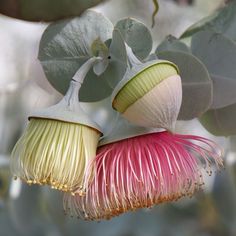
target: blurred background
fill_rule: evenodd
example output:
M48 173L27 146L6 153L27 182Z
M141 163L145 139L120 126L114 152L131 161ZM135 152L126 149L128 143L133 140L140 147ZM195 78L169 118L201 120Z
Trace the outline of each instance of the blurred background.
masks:
M211 177L205 176L205 182L204 191L200 191L192 199L184 199L175 203L159 205L151 209L128 213L108 221L96 222L87 222L64 215L62 205L62 195L45 187L29 187L19 181L12 180L9 168L9 155L15 143L19 137L27 122L27 116L32 110L53 104L63 96L56 92L47 81L37 57L40 38L48 24L42 23L32 23L15 19L0 15L0 158L0 235L8 236L15 235L23 236L34 235L60 236L64 235L105 236L236 236L236 151L234 138L217 138L208 133L197 120L185 121L179 121L177 126L178 132L196 134L212 139L224 147L225 151L224 159L226 168L219 174L215 174ZM223 0L159 0L160 7L152 33L154 41L153 49L169 34L179 37L189 26L218 9L223 4ZM128 16L135 17L151 28L153 7L152 1L134 0L111 0L94 8L106 15L114 23L121 18Z

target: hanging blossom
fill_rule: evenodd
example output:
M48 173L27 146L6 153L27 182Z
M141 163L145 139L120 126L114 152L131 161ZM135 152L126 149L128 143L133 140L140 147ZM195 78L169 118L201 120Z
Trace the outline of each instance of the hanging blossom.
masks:
M92 182L87 182L87 191L85 195L79 196L64 195L64 207L66 211L83 219L94 220L108 219L126 212L155 205L164 202L175 201L185 196L192 196L204 184L202 174L202 166L210 176L213 170L211 166L215 166L219 170L223 165L221 157L221 149L213 142L209 140L198 136L173 134L165 131L163 132L153 133L126 139L120 141L105 145L99 148L95 160L91 163L86 176L87 180L91 179L91 172L95 174Z
M109 219L123 213L141 208L150 207L163 202L175 201L184 196L192 196L204 183L202 176L202 167L210 176L214 167L219 170L223 165L221 149L212 141L198 136L174 134L173 130L179 113L182 99L182 90L181 81L176 65L170 62L157 60L141 64L132 55L130 61L132 66L127 72L122 80L114 90L112 97L112 105L124 118L137 125L147 127L164 128L164 131L144 134L131 137L123 137L118 140L108 142L98 148L97 155L87 170L85 178L86 194L74 196L65 195L64 206L66 212L84 219L93 220Z
M43 110L37 111L30 115L29 119L29 123L25 131L22 136L16 144L12 152L11 159L11 169L14 175L29 184L49 185L54 189L72 193L73 194L75 190L83 188L83 182L85 169L89 162L96 154L97 145L101 134L100 128L88 115L84 113L80 106L78 99L79 90L88 71L100 58L90 58L77 72L70 83L70 86L64 98L57 104Z

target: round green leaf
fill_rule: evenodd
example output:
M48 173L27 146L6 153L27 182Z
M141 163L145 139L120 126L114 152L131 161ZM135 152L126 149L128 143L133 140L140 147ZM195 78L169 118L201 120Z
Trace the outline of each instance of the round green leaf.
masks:
M11 195L8 202L8 207L9 213L13 221L13 222L17 229L17 231L21 233L21 235L37 235L37 232L42 232L43 227L47 222L45 211L44 212L41 196L41 188L37 186L32 186L30 187L17 181L18 182L12 182L10 188L18 189L19 193ZM19 184L21 186L15 186Z
M101 14L91 10L87 10L81 17L63 21L61 21L51 24L45 31L41 39L38 58L40 60L47 78L54 88L60 92L65 94L69 86L69 83L72 77L82 64L92 56L95 51L94 46L98 40L104 42L112 37L113 25L108 19ZM90 102L100 100L110 95L112 90L102 76L98 77L91 69L86 77L80 91L80 100ZM101 45L99 43L99 50Z
M190 52L190 50L186 44L180 41L173 36L171 35L170 35L165 38L165 39L156 49L156 54L163 51L182 51L188 53Z
M151 33L149 29L141 22L135 19L131 18L126 18L119 21L118 21L115 27L119 29L125 41L132 50L136 57L140 59L144 59L148 56L152 49L152 45L153 43Z
M205 18L193 25L185 31L181 37L182 38L189 37L200 31L205 30L210 30L214 31L218 33L221 33L230 38L234 40L236 40L236 2L234 0L223 8L219 10L211 15Z
M158 58L168 60L176 64L179 68L182 81L183 95L182 103L180 111L178 118L180 120L189 120L200 116L207 110L208 110L212 102L212 82L210 78L207 70L205 66L194 56L190 54L178 51L168 51L164 52L158 53Z
M226 168L221 174L217 175L216 174L215 183L213 187L212 194L212 195L215 205L215 206L220 218L223 220L224 225L229 228L231 227L233 228L235 227L236 217L236 188L234 176L235 169L235 165L231 165L233 166L226 166ZM221 203L224 202L224 204Z
M123 40L122 36L119 30L115 28L113 32L113 34L111 44L109 50L109 65L105 73L105 77L104 77L111 88L114 88L123 77L127 68L127 56L125 44Z
M236 62L236 43L221 34L216 33L209 31L203 31L195 34L192 39L191 47L193 54L199 58L203 62L207 68L213 81L213 102L211 108L214 109L220 108L236 103L236 92L235 94L236 86L236 72L235 68Z
M200 119L200 121L205 128L211 133L214 135L219 136L225 136L236 135L236 127L235 123L236 117L236 103L226 107L218 109L212 109L206 112Z
M213 74L210 74L211 77L213 82L213 102L211 106L212 109L217 109L222 108L229 105L236 103L236 96L235 92L236 86L236 79Z
M75 16L79 16L85 10L105 1L106 0L9 0L0 0L0 13L8 16L20 19L31 21L53 21L70 17Z
M196 33L200 31L201 31L209 29L213 31L214 31L214 28L212 23L210 22L215 19L219 12L215 12L211 15L206 17L192 25L179 37L182 39L186 38L191 37Z

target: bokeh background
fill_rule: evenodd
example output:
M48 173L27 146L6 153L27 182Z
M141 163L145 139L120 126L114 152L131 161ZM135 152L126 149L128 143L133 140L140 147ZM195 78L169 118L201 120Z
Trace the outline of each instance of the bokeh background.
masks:
M78 235L89 236L236 236L236 147L234 138L217 138L208 133L197 120L185 121L179 121L177 125L178 132L195 134L210 138L222 145L225 150L224 158L225 162L225 170L210 177L206 175L204 190L200 191L191 199L186 199L173 203L163 204L150 209L141 210L125 214L112 220L99 222L87 222L64 215L61 194L46 187L28 186L18 181L12 179L9 167L9 156L13 146L27 123L27 116L32 110L53 104L60 99L61 95L50 86L46 79L37 57L40 38L47 25L43 23L31 23L10 18L0 15L0 236L32 236L68 236ZM223 0L159 0L160 7L155 26L151 29L154 42L153 49L169 34L179 37L189 26L218 9L223 4ZM114 23L119 19L129 16L137 18L151 28L151 16L153 9L153 1L145 0L111 0L95 8L106 15Z

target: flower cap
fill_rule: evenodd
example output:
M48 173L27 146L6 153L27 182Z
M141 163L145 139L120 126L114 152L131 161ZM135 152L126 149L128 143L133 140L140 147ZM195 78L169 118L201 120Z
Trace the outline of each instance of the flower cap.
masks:
M68 91L61 101L57 104L47 108L37 111L33 112L29 117L29 121L32 118L41 118L55 120L84 125L95 129L100 132L101 132L101 127L88 116L81 107L79 102L78 101L78 93L77 82L71 81L71 83Z
M180 108L182 100L182 89L181 80L177 66L169 61L159 60L154 60L146 63L134 65L131 69L128 69L123 79L116 87L112 95L112 104L113 108L121 113L128 120L140 126L164 128L170 130L172 130L175 124Z

